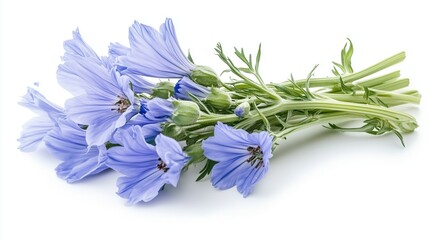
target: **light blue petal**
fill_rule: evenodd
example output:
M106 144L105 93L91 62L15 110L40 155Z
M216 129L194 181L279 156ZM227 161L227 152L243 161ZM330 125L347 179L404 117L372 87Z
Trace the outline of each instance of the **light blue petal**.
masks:
M70 40L66 40L64 43L64 48L66 52L65 53L63 59L64 60L66 61L71 55L79 56L89 58L96 62L100 64L101 63L101 59L99 57L95 52L83 39L79 31L79 29L75 29L77 30L73 32L73 38Z
M105 158L103 154L105 150L104 144L101 148L93 147L89 149L85 139L85 130L81 129L78 125L70 120L63 119L58 121L58 127L49 132L45 140L46 146L49 152L59 159L63 161L56 169L58 176L70 183L78 181L86 177L87 176L96 174L107 169L105 163Z
M37 117L33 118L26 123L23 127L20 138L18 140L20 143L19 149L24 152L31 152L36 150L39 145L44 139L47 133L57 126L49 117L45 116L40 116L42 117Z
M108 156L107 165L116 171L128 176L135 176L147 171L151 171L157 169L158 160L158 156L154 150L148 149L145 153L135 151L132 149L125 147L119 147L121 146L108 149L107 154Z
M114 121L100 121L99 123L95 124L89 125L86 131L86 141L89 147L90 146L98 146L103 145L111 139L114 132L116 128L115 129L116 122Z
M243 130L239 129L235 129L219 122L215 127L214 132L214 136L209 138L202 143L202 147L204 151L204 155L210 159L218 162L213 168L211 174L211 180L214 187L221 189L226 189L237 185L237 189L245 197L250 194L254 186L266 173L269 167L269 159L271 156L272 141L273 137L267 132L254 133L250 134ZM251 163L247 160L252 156L251 152L246 149L249 147L259 147L262 154L262 163Z
M85 130L81 129L78 125L70 120L62 120L58 121L58 127L48 133L45 139L45 144L49 152L59 159L63 161L68 160L72 158L79 158L82 156L87 156L92 157L98 155L98 150L95 148L89 150L85 138Z
M78 158L69 160L62 163L56 168L57 174L59 177L67 181L68 183L72 183L81 180L86 177L92 175L96 174L108 169L108 168L104 163L99 161L99 157L96 156L91 158L82 157L81 159Z
M123 177L119 178L117 183L118 189L118 195L124 198L128 199L128 204L134 204L141 201L147 202L151 200L158 195L159 191L165 183L161 177L162 171L153 170L155 171L145 173L141 175L132 177Z
M109 56L116 58L120 56L125 56L130 52L130 48L125 46L121 44L116 42L117 43L111 43L109 46Z
M238 145L245 146L246 149L249 145L249 133L242 129L236 129L221 122L218 122L216 126L215 125L214 134L216 138L217 138L226 145Z
M247 164L251 167L247 167L245 171L241 172L236 183L237 185L237 189L242 195L243 193L243 197L247 197L252 191L255 184L265 175L268 170L269 166L267 165L262 166L264 167L256 168Z
M43 95L33 88L28 87L26 94L22 97L22 99L18 104L27 108L40 115L46 115L50 117L54 121L58 118L64 117L64 110L59 106L53 103L46 99Z
M151 82L147 79L142 76L134 74L126 74L121 77L128 78L132 85L132 90L136 93L146 93L151 94L155 85L155 84Z
M87 58L78 56L70 56L70 59L62 64L58 69L57 76L60 74L58 81L66 90L71 90L67 88L71 85L76 84L73 88L80 87L88 94L92 94L105 95L116 96L121 93L122 86L118 86L118 84L115 78L112 78L112 74L111 72L115 69L108 69L104 66L98 64L92 61Z
M208 158L212 160L220 162L221 161L228 161L229 159L236 158L236 156L240 156L249 155L249 151L247 149L248 146L244 146L238 145L237 146L224 144L219 138L213 137L211 138L207 138L209 139L203 141L202 146L202 147L204 151L204 155Z
M272 144L273 136L272 136L267 132L263 131L265 132L254 133L250 134L249 137L250 142L251 142L256 146L260 146L261 150L263 153L264 164L265 163L269 162L268 161L272 156Z
M122 197L128 199L131 204L141 201L149 201L158 195L159 190L164 184L169 183L176 187L182 167L188 158L183 152L180 146L175 140L160 134L155 138L156 146L148 144L145 138L147 131L145 127L137 126L130 126L132 127L118 129L115 138L123 147L112 147L107 152L108 157L107 166L125 175L124 177L119 178L117 184L119 189L118 194ZM167 165L165 169L160 169L159 165L162 161Z
M196 83L191 80L186 76L182 78L176 83L176 84L174 88L174 95L177 99L190 100L191 100L190 94L191 94L200 99L205 99L209 95L210 91L207 87L202 86Z
M120 117L121 113L114 109L114 104L119 100L116 98L111 98L110 96L94 95L83 95L67 100L65 104L66 112L68 117L75 122L80 124L89 125L96 124L100 122L107 122L105 121L114 122Z
M231 159L230 161L220 162L213 167L211 174L211 181L213 186L217 188L222 190L231 188L235 185L240 172L246 167L246 157L235 159Z
M159 162L157 153L154 146L149 144L145 141L144 132L140 126L135 126L125 129L118 129L115 139L124 147L116 147L110 148L107 152L109 158L107 163L110 167L123 174L132 176L140 174L142 172L155 169Z
M170 184L176 187L180 176L181 171L184 165L190 158L185 154L177 141L173 139L162 134L160 134L155 138L156 148L157 154L166 165L170 169L164 174L163 178Z
M164 122L169 118L170 118L174 110L173 105L170 99L163 99L156 97L143 104L142 106L145 111L144 116L147 120L146 124L151 123L157 123Z
M181 50L178 44L173 25L170 19L167 19L165 24L161 25L161 33L157 31L152 27L135 22L130 28L129 38L130 42L131 50L127 56L122 56L118 57L118 65L126 69L122 72L124 73L138 74L151 77L166 78L180 78L190 74L195 67L192 63L189 62Z
M131 106L127 108L125 112L121 114L116 122L115 127L115 128L119 128L125 125L129 119L130 119L138 112Z
M178 40L175 31L172 19L168 18L167 18L164 24L162 24L160 28L160 32L164 38L165 44L168 51L176 60L176 61L181 63L179 64L186 70L191 70L194 68L193 64L189 61L182 51L178 42Z
M122 142L120 134L116 134L121 131L119 130L126 129L127 129L135 125L140 125L142 128L142 132L145 138L146 142L153 142L156 136L162 131L161 124L159 123L150 124L146 124L147 120L140 114L134 116L120 129L118 129L114 135L112 140L116 143ZM143 124L140 120L136 120L136 118L143 118Z

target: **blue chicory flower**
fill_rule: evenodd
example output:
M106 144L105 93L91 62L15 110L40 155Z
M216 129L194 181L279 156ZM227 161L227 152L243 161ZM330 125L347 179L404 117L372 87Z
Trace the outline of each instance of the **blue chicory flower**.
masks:
M84 58L76 56L62 64L68 68L67 74L72 75L76 78L85 83L85 93L66 101L65 105L67 116L76 123L88 126L86 134L86 140L89 146L98 146L102 145L110 139L115 130L121 127L134 115L138 112L138 103L134 99L134 94L130 88L129 81L125 78L121 76L113 69L108 69Z
M121 73L126 73L137 74L150 77L163 78L179 78L190 75L195 66L186 58L179 45L172 20L167 18L164 24L162 24L159 31L149 26L138 23L137 21L131 26L129 31L130 51L127 55L118 57L118 61L117 65L124 69Z
M78 181L88 176L94 175L107 169L105 162L107 158L105 145L89 147L86 142L86 131L79 126L79 125L68 119L58 120L58 127L55 128L48 133L45 139L45 143L48 150L52 154L57 158L63 161L56 169L58 176L70 183Z
M220 122L214 128L214 136L209 138L202 143L202 147L204 151L204 155L209 159L218 162L212 169L211 177L211 181L214 187L221 189L228 189L236 185L239 192L245 197L250 194L256 182L260 180L266 173L269 167L269 160L272 156L271 151L273 137L267 132L254 133L250 134L242 129L235 129Z
M34 112L40 116L33 118L24 125L19 140L20 144L19 148L21 151L28 152L36 150L38 146L44 139L47 133L51 130L57 126L58 119L65 117L64 110L60 107L53 103L49 101L41 94L36 90L32 88L28 88L26 95L24 95L22 100L19 104L26 107Z
M71 62L80 61L80 59L84 59L85 61L89 61L96 65L100 65L102 68L111 69L113 65L108 58L104 57L99 57L96 53L83 39L78 29L73 32L73 38L64 42L64 46L65 52L62 60L66 62ZM75 71L72 64L62 64L58 66L57 74L57 78L58 82L62 87L76 96L80 95L85 93L86 85L89 79L76 75Z
M155 146L147 143L144 131L141 126L134 126L127 129L121 129L116 133L123 135L119 138L123 141L120 144L124 147L113 147L108 150L108 156L107 165L125 176L118 179L117 185L118 187L118 195L127 199L129 204L134 204L141 201L148 202L158 195L158 193L165 184L170 184L176 187L179 179L182 168L189 158L182 150L179 144L173 139L160 134L155 139Z
M190 93L199 99L206 99L210 92L209 88L202 86L197 83L194 82L186 76L184 76L177 82L174 88L174 94L175 98L185 100L191 100Z
M94 51L84 42L78 31L73 33L73 39L65 42L65 48L66 52L63 58L65 62L59 66L57 73L59 83L66 89L78 96L70 99L66 102L66 112L69 118L78 124L87 125L86 139L89 146L100 146L109 140L116 129L123 126L130 118L138 112L138 104L134 100L134 94L130 88L130 82L128 77L121 76L111 64L98 57Z

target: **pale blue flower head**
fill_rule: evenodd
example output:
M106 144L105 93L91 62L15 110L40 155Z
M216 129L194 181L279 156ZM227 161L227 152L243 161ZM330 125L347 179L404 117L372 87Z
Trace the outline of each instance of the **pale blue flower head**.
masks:
M105 165L106 155L106 149L105 145L89 147L86 142L85 134L85 130L71 120L62 119L58 121L58 126L48 133L45 139L45 143L48 151L58 159L63 161L56 169L58 176L70 183L78 181L88 176L94 175L109 168Z
M134 99L134 94L130 87L130 79L126 76L121 76L106 58L100 58L96 54L83 40L78 31L75 31L72 39L65 42L65 48L66 52L63 58L65 62L59 66L57 73L59 83L77 97L68 100L65 105L67 116L76 123L88 126L86 134L86 140L89 146L100 146L109 140L116 129L122 127L134 115L138 112L138 103Z
M155 139L155 146L147 143L143 129L139 126L134 126L127 129L120 129L117 134L121 134L120 138L122 147L113 147L108 150L108 156L107 165L125 176L119 178L117 183L118 189L118 195L127 199L129 204L134 204L141 201L148 202L158 195L158 193L165 184L176 186L178 182L182 168L189 158L182 150L178 142L173 139L160 134Z
M28 152L36 150L38 146L43 140L48 132L57 126L57 120L65 117L64 110L60 107L46 99L45 97L36 90L32 88L28 88L27 94L23 96L22 100L19 104L31 110L40 116L34 117L24 125L19 140L20 144L19 148L21 151Z
M136 22L131 26L129 31L130 51L127 55L118 57L117 65L124 69L121 73L126 73L137 74L145 76L160 78L179 78L190 75L192 71L196 66L188 60L182 51L179 45L172 20L167 18L164 24L162 24L159 31L158 31L152 27Z
M204 151L204 155L209 159L218 162L213 168L211 174L211 181L214 187L221 189L228 189L237 185L237 190L245 197L250 194L254 186L266 173L269 167L269 160L272 156L271 151L273 137L267 133L269 132L249 133L241 129L235 129L220 122L214 128L214 136L209 138L202 143L202 147Z
M85 81L85 93L81 95L66 101L65 105L67 116L76 123L88 126L86 136L86 140L89 146L98 146L102 145L110 139L115 130L125 125L128 120L138 112L138 103L134 99L134 94L130 88L129 80L121 76L113 69L107 69L84 58L77 57L73 59L62 64L68 66L69 74L73 75L81 81Z

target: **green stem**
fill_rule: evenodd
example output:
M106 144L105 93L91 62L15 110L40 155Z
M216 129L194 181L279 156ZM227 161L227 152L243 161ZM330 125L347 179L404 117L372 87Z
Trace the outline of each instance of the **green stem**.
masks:
M323 110L344 112L355 115L358 115L364 118L373 117L384 119L390 122L400 130L404 132L412 132L417 126L415 118L408 114L382 107L373 105L361 104L346 102L341 102L333 100L323 100L301 101L287 101L283 100L274 105L265 108L259 109L260 113L267 117L291 110ZM226 123L238 121L239 119L235 114L227 114L223 115L217 114L212 115L206 115L199 119L195 124L204 125L212 125L219 121ZM251 113L252 118L258 118L258 114L256 110L252 110ZM255 121L255 119L250 120Z
M319 125L323 123L344 121L345 120L351 120L357 118L361 118L360 116L356 115L352 115L348 113L340 112L334 112L332 113L327 113L319 115L317 119L313 121L308 122L294 126L288 128L280 132L275 135L275 141L279 140L283 138L287 135L298 130L309 127L315 125Z
M404 51L399 53L388 58L376 64L358 72L353 73L348 75L342 76L343 83L351 82L363 78L380 71L396 64L404 60L406 56ZM319 87L335 85L340 82L340 77L329 77L327 78L312 78L310 81L312 87ZM307 79L302 79L298 80L294 80L296 84L303 86L307 83ZM285 86L293 86L290 82L287 81L279 84Z
M374 96L378 97L385 103L389 106L395 106L410 103L419 104L421 97L418 95L413 95L401 93L398 93L386 91L370 89L375 92ZM349 94L331 93L323 93L315 94L319 97L323 98L327 98L339 101L359 103L367 103L367 100L364 99L365 91L355 91L354 95Z

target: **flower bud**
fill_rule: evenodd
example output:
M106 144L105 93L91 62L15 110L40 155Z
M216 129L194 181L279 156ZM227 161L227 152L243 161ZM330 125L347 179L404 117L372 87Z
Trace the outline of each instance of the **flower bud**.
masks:
M194 164L200 162L204 161L206 158L204 154L204 149L203 151L201 142L187 146L185 150L185 151L190 158L191 156L191 158L190 162Z
M159 98L167 99L172 96L174 95L174 85L172 82L166 81L162 81L157 84L153 90L152 95L156 97L161 97Z
M250 111L250 106L248 102L244 102L240 104L235 108L234 112L235 114L236 115L241 118L242 118L248 115Z
M212 88L210 93L209 94L206 99L206 103L214 107L214 108L222 110L227 109L231 106L232 101L230 95L227 93L218 88Z
M191 73L190 77L194 82L199 84L203 86L215 86L215 87L219 86L220 81L221 81L217 75L214 71L214 70L209 67L205 66L196 66L196 67Z
M166 124L163 129L162 133L167 136L175 139L178 141L184 140L186 136L186 134L185 130L181 127L174 124Z
M197 104L193 102L189 101L183 101L177 100L173 102L174 109L175 108L171 117L172 121L178 125L179 126L185 126L190 125L197 121L200 115L200 110Z

